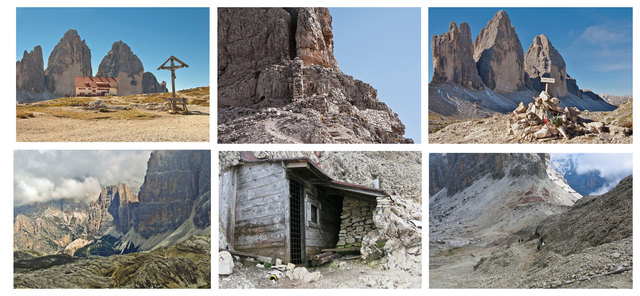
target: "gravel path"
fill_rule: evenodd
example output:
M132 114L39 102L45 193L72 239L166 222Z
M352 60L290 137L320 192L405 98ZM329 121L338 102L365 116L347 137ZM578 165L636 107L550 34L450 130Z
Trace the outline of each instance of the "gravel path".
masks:
M16 119L16 141L21 142L202 142L209 141L209 107L191 105L187 107L195 114L187 115L172 115L165 112L148 111L160 117L148 120L87 120L60 118L44 115L26 119Z

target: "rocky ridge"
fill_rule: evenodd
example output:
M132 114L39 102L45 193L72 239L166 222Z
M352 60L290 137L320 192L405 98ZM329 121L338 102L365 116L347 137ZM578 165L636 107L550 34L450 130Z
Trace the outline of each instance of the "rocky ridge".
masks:
M107 232L113 226L117 231L122 232L128 231L131 222L131 218L129 218L138 202L137 195L132 192L126 184L120 183L121 184L107 186L103 188L96 201L91 202L90 206L88 231L89 235L94 235L98 237Z
M138 250L148 250L164 246L174 245L195 234L208 234L210 225L210 155L208 151L153 151L149 160L147 174L138 196L130 191L127 185L122 183L104 187L97 199L89 204L70 200L63 200L15 208L14 229L14 250L34 250L48 254L57 254L73 243L71 254L80 248L85 248L84 252L91 254L91 249L97 250L103 254L130 252Z
M580 90L575 79L566 74L566 65L563 58L544 34L535 37L527 52L523 55L523 48L506 12L500 9L476 37L471 51L464 50L459 46L452 50L450 45L442 42L437 42L447 35L455 36L455 26L450 28L448 33L432 37L432 46L434 71L433 78L429 85L429 111L444 116L456 116L465 118L488 117L495 112L506 113L514 109L520 102L529 103L533 97L544 89L545 85L539 81L541 77L551 77L556 79L555 83L550 85L549 91L552 95L560 98L562 107L577 107L584 110L599 111L609 111L616 108L601 97L587 90ZM475 77L476 71L482 79L482 84L477 86L474 79L460 79L464 77ZM474 59L474 65L456 61L468 61L470 57ZM447 73L447 79L443 78L442 73ZM465 44L462 40L457 43Z
M587 248L601 245L632 237L632 204L633 200L632 189L633 176L628 176L620 181L618 185L610 191L602 195L585 197L580 200L567 211L557 215L549 217L540 223L536 230L544 239L547 248L557 253L565 256L571 254L581 252Z
M219 143L372 143L408 143L412 141L403 137L405 127L388 106L378 100L376 91L372 86L345 74L340 70L333 54L333 40L330 12L325 8L220 8L218 24L219 47L218 68L218 125Z
M567 77L565 61L560 54L553 46L546 36L542 34L535 37L533 42L529 47L524 57L525 71L528 78L527 82L527 86L531 89L537 92L543 91L546 87L540 81L541 76L554 78L556 83L550 84L548 91L550 95L557 97L563 97L568 95L568 81L564 81ZM571 90L577 91L577 87ZM579 95L578 91L573 93ZM575 78L572 82L575 83Z
M40 257L33 257L22 252L15 253L14 274L13 279L15 288L151 288L210 288L211 267L210 236L202 236L196 235L174 246L162 247L153 251L103 257L95 257L79 259L63 255L56 255Z
M166 86L166 82L159 83L153 73L149 72L144 72L144 68L140 59L135 55L127 44L121 41L117 41L112 44L112 48L103 59L100 63L96 77L119 77L118 95L121 96L134 94L168 92Z
M609 192L600 196L592 196L584 197L566 211L547 217L538 224L535 229L536 238L530 241L503 246L495 250L489 255L480 259L474 268L475 272L468 277L480 276L482 280L477 283L477 287L577 288L631 288L632 284L633 253L632 249L632 177L630 176L621 181L618 186ZM527 276L522 276L522 266L528 266Z
M104 187L97 200L88 205L82 202L63 200L15 208L14 231L14 287L45 288L98 288L115 287L138 288L189 288L210 286L210 151L174 151L155 151L151 153L144 182L137 196L123 183Z
M548 154L504 154L500 157L476 154L432 154L430 158L430 231L430 288L551 288L555 287L580 288L619 288L630 287L631 281L631 177L625 178L613 191L598 197L582 197L570 188L562 176L551 167ZM449 168L455 172L472 171L463 178L447 179ZM448 194L448 187L453 188L454 194Z
M32 204L14 208L14 223L13 227L14 237L14 250L31 250L47 254L55 254L62 253L68 245L77 239L86 237L89 207L86 203L71 199L62 199L53 201Z
M31 52L24 51L22 60L16 62L16 88L23 91L36 94L45 92L46 88L44 71L42 50L40 46L36 46Z
M25 51L22 59L16 62L16 88L17 94L16 99L18 103L31 102L53 99L58 97L75 95L75 77L83 77L92 76L91 57L91 52L85 41L81 39L76 30L70 29L62 37L49 56L47 68L43 68L42 48L38 45L30 52ZM152 72L145 72L139 59L124 42L118 41L113 44L110 52L101 61L96 77L120 77L120 82L118 94L123 95L162 92L167 92L166 82L158 83Z
M92 75L91 58L91 54L90 50L86 44L86 41L81 39L76 30L68 30L54 48L49 57L47 67L45 71L47 90L55 95L62 96L75 94L74 79L79 76L83 77Z
M550 166L549 154L453 154L431 154L429 162L430 170L430 195L429 199L430 209L430 241L458 247L481 243L486 244L507 240L518 240L512 236L523 228L531 228L530 224L538 221L552 213L559 213L566 207L571 205L581 196L571 189L564 179L559 178Z
M165 80L160 83L157 80L154 74L150 72L144 72L142 78L142 93L167 93L168 91Z
M190 151L180 150L172 151L153 151L149 160L145 180L138 195L139 203L133 225L135 231L144 237L148 237L174 230L191 218L196 228L207 228L210 224L210 152L202 150Z
M473 58L476 62L479 74L482 78L483 82L491 89L499 93L508 93L517 91L525 84L522 46L515 30L507 14L504 10L500 10L494 16L480 32L474 42Z
M483 89L484 85L479 75L473 55L473 46L470 28L468 24L464 22L457 27L455 23L451 22L449 26L449 32L438 35L432 36L431 41L431 49L433 53L433 67L434 71L432 81L447 82L461 85L470 89Z

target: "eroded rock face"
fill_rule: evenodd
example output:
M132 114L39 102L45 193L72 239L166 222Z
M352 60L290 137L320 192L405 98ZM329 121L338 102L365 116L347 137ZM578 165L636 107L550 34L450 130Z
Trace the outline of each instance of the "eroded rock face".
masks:
M518 154L496 153L450 153L446 154L429 154L429 169L430 173L429 182L429 194L432 195L446 187L448 195L451 196L462 190L480 178L488 174L494 179L500 179L508 175L516 177L522 175L546 178L548 162L546 160L549 156L545 154Z
M527 83L532 90L539 92L545 89L545 84L540 82L540 77L546 77L555 78L555 83L549 85L548 91L552 96L563 97L568 94L568 84L566 80L566 65L564 60L560 54L553 46L546 36L542 34L535 37L525 55L524 62L525 71L529 79Z
M168 92L168 91L165 80L160 83L159 84L154 74L150 72L144 72L142 78L142 92L145 93L164 93Z
M24 51L22 60L16 62L16 84L17 90L22 90L32 92L44 92L46 89L44 71L42 50L40 46L36 46L31 52Z
M290 14L285 9L277 8L218 8L218 81L220 90L240 80L249 74L267 65L275 64L291 58L290 50L292 44L291 38L295 44L295 38L291 31L293 27ZM218 99L223 103L227 99Z
M587 248L617 241L626 238L632 237L633 233L632 229L633 177L629 176L622 180L614 189L602 195L585 197L577 202L566 212L547 218L539 224L536 230L542 237L546 243L546 247L562 255L566 255L580 252Z
M70 30L65 33L63 37L55 47L49 56L47 68L45 71L46 86L49 92L60 96L71 95L75 95L75 77L84 77L92 75L91 58L91 54L90 50L86 44L85 40L81 40L76 30Z
M483 83L478 73L473 55L473 45L469 25L465 22L461 23L458 28L455 23L451 21L448 32L440 35L432 36L431 43L431 48L433 55L433 76L432 81L439 82L446 82L459 84L470 89L483 89Z
M103 59L100 64L96 76L99 77L119 77L118 95L142 94L143 84L142 82L144 70L143 66L139 58L133 53L128 45L121 41L117 41L112 46L112 48Z
M329 68L339 68L333 53L333 49L332 18L328 8L299 8L297 14L297 27L295 33L296 51L296 55L302 59L305 65L317 64Z
M509 17L504 10L500 10L487 24L480 32L474 42L474 56L479 74L486 86L493 90L502 93L508 93L518 91L518 89L525 85L523 60L524 58L522 46L514 28L511 25Z
M210 151L198 151L177 150L173 151L153 151L148 162L146 177L138 195L139 203L133 224L137 233L147 238L153 235L176 229L189 217L195 208L194 223L199 229L210 225Z
M369 85L342 73L337 66L333 53L333 43L331 29L331 16L326 8L220 8L218 28L219 43L218 97L219 143L368 143L374 142L391 143L413 142L403 137L405 126L387 105L378 100L376 90Z
M86 236L86 226L88 218L88 204L67 198L62 200L58 200L33 204L14 208L14 249L19 250L32 250L48 254L55 254L60 253L73 241L81 237Z
M123 233L127 231L133 223L135 216L134 212L138 202L137 195L132 192L126 184L122 183L116 185L112 185L104 187L97 200L91 203L89 215L89 233L93 235L99 236L105 233L109 227L115 227L117 231Z

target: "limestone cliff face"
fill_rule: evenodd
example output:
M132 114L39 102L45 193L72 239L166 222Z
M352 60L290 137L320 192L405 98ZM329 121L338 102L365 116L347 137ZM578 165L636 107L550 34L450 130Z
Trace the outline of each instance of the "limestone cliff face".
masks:
M132 224L134 214L133 213L138 201L136 194L132 193L128 186L122 182L121 184L107 186L103 188L96 201L91 202L89 211L88 228L88 234L98 237L102 235L111 227L115 227L115 229L122 233L126 232Z
M474 42L474 59L477 65L479 74L486 85L491 89L501 93L506 93L518 91L518 89L525 85L523 59L524 59L522 46L514 28L511 24L509 17L504 10L500 10L494 16L480 32Z
M49 91L55 95L62 96L75 94L75 77L82 76L92 76L91 57L91 53L85 41L80 39L77 30L70 30L65 33L63 37L55 47L49 56L47 68L45 72L46 86Z
M142 94L143 84L142 82L144 70L143 66L139 58L132 52L130 47L125 43L121 41L118 41L113 44L111 49L100 63L96 77L119 77L118 95Z
M16 84L17 90L23 90L33 92L44 92L46 89L44 71L42 50L40 46L36 46L31 52L24 51L22 60L16 62Z
M539 178L547 178L548 154L522 154L490 153L486 154L480 153L451 153L447 154L429 154L429 194L432 195L446 187L448 195L451 196L462 190L477 180L489 174L494 179L500 179L506 176L527 176Z
M176 229L186 221L193 214L194 224L201 229L210 225L210 151L197 151L178 150L174 151L153 151L148 162L146 177L138 196L139 202L133 224L137 233L147 238L153 235Z
M160 84L157 80L154 74L150 72L144 72L142 78L142 92L145 93L164 93L168 92L165 81L162 81Z
M58 200L22 206L14 208L14 250L33 250L47 254L55 254L60 253L71 243L78 238L85 237L87 232L88 210L88 204L70 199Z
M297 12L297 18L295 35L296 49L296 55L302 59L305 65L317 64L329 68L339 68L333 53L334 46L333 41L332 24L331 26L332 18L328 8L300 8Z
M368 143L374 142L391 143L412 141L403 137L405 127L394 112L377 98L377 91L371 86L341 72L333 54L333 38L330 12L325 8L219 8L218 13L218 93L219 142L224 143Z
M470 89L483 89L483 83L478 73L475 62L473 58L473 46L470 28L468 24L464 22L457 27L455 23L451 22L449 28L449 32L438 35L432 36L431 43L431 48L433 55L433 76L432 81L439 82L445 82L459 84Z
M532 43L526 53L524 60L525 71L529 79L528 86L534 91L539 92L545 89L545 85L539 81L541 77L548 77L555 78L555 83L549 85L549 92L552 96L563 97L568 94L568 85L565 61L557 50L553 46L546 36L546 35L542 34L535 37Z

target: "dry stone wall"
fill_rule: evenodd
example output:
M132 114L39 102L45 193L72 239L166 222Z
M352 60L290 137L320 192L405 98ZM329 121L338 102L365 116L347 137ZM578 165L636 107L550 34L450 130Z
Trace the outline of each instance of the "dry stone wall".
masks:
M375 203L365 201L349 197L345 197L343 203L339 236L337 247L340 248L358 247L362 245L363 236L376 228L373 221L373 210L377 207Z

